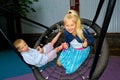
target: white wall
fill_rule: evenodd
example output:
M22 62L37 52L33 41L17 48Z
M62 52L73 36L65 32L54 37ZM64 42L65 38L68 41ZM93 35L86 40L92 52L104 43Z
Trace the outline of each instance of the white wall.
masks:
M28 18L32 19L33 20L49 27L55 23L63 19L64 15L65 15L67 10L69 10L69 0L39 0L39 2L34 3L33 7L35 8L37 12L28 14ZM99 1L100 0L79 0L80 2L80 14L81 18L86 18L92 20L93 20L95 14ZM115 0L117 1L116 4L111 20L108 28L108 32L111 33L111 32L114 33L120 32L120 26L119 28L120 22L119 23L120 19L120 17L119 19L120 13L120 0ZM44 32L45 29L35 25L29 23L23 20L22 21L22 32L25 33L39 33ZM97 23L98 25L102 26L102 24L104 17L108 2L108 0L105 0L105 1L102 8L101 12L98 18Z
M67 10L69 10L69 5L70 7L69 2L69 0L39 0L39 2L34 3L33 7L35 8L37 12L33 13L31 13L28 15L28 19L29 18L36 21L37 22L38 22L49 27L55 23L63 19L64 16ZM22 29L23 33L37 33L44 32L44 29L38 26L32 24L32 27L30 23L23 21L22 26L23 26Z
M109 27L110 26L108 30L110 32L116 32L120 33L120 0L116 0L116 5L111 19L110 23Z
M97 7L99 3L99 0L80 0L80 14L82 18L86 18L92 20L93 20ZM111 33L120 33L120 26L119 28L120 22L119 23L120 19L120 17L119 19L120 13L120 7L119 3L120 5L120 0L116 0L116 4L112 15L110 23L108 27L108 31L106 32ZM102 26L105 14L107 6L109 0L105 0L101 11L97 21L96 23L100 26Z

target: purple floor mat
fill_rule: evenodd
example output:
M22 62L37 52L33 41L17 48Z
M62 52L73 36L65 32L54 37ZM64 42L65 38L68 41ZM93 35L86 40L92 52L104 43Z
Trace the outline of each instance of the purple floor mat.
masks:
M29 74L18 76L12 78L4 79L7 80L35 80L34 76L31 72L31 74Z
M110 57L107 68L105 70L103 74L99 80L120 80L120 56L116 57L118 56L114 56Z
M107 67L102 75L99 80L120 80L120 75L119 77L120 71L119 67L120 69L120 57L115 56L111 56L109 59L109 61ZM35 79L32 73L30 74L28 74L24 75L11 78L5 80L35 80ZM47 75L48 77L49 75L43 71L42 74L44 74L44 76L46 76L47 79ZM73 78L74 80L74 77L78 76L74 74L73 76L72 74L70 78L72 79ZM53 68L53 67L50 68L46 70L50 73L51 70L48 70ZM57 75L53 74L54 77L59 77L61 76ZM51 77L49 77L49 80L55 80ZM63 75L63 80L64 80L64 77L65 79L68 75L64 76ZM57 69L62 71L64 72L64 70L62 69ZM81 80L79 78L77 79L76 77L76 80ZM57 72L57 71L56 69L56 74Z

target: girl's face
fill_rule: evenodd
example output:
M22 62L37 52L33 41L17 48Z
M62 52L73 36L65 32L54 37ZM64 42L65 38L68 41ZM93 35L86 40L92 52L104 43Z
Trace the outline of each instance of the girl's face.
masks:
M27 46L26 42L22 42L19 44L19 48L18 51L21 52L27 52L28 50L28 44Z
M66 19L65 24L64 25L66 30L73 35L76 35L76 25L74 21L72 20L74 19Z

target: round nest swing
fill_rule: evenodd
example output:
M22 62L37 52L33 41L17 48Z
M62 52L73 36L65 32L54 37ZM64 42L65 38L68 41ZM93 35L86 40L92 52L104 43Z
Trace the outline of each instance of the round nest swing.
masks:
M96 48L97 44L99 39L101 28L96 24L92 26L91 25L92 21L85 19L81 19L81 22L84 28L89 29L87 30L91 33L95 40L94 41L94 42L91 47L91 50L88 57L87 58L84 62L79 68L79 69L72 74L65 74L65 69L62 67L58 67L56 64L57 57L56 59L55 59L51 62L50 62L44 66L39 68L34 66L31 66L31 67L33 71L34 77L35 75L36 80L88 80L89 78L89 74L95 54L94 55ZM104 69L105 69L108 62L109 55L108 52L108 45L105 37L103 44L100 55L99 56L98 62L94 72L91 79L94 80L98 80L101 75L104 71ZM40 37L36 43L34 47L34 48L39 45L42 46L49 42L57 33L58 32L56 24L60 25L60 27L63 27L63 21L60 21L56 23L50 27L50 29L45 31ZM64 43L63 35L61 35L59 39L56 43L55 46L57 46L61 44L63 41Z

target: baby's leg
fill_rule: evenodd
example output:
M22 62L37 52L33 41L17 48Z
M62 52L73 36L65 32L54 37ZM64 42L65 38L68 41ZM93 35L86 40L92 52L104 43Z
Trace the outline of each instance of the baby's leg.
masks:
M56 52L57 53L61 51L62 49L62 43L61 45L57 47L54 49Z
M44 52L46 55L55 48L53 46L51 43L46 44L43 48L44 50Z
M56 36L52 39L51 44L54 45L59 38L61 34L63 31L63 30L57 23L56 27L57 25L58 32Z
M54 37L50 43L53 45L56 43L59 38L61 34L61 32L58 32L56 36Z
M52 50L47 54L48 58L49 58L48 61L49 62L56 58L57 57L57 53L61 51L62 49L62 45L59 46Z

